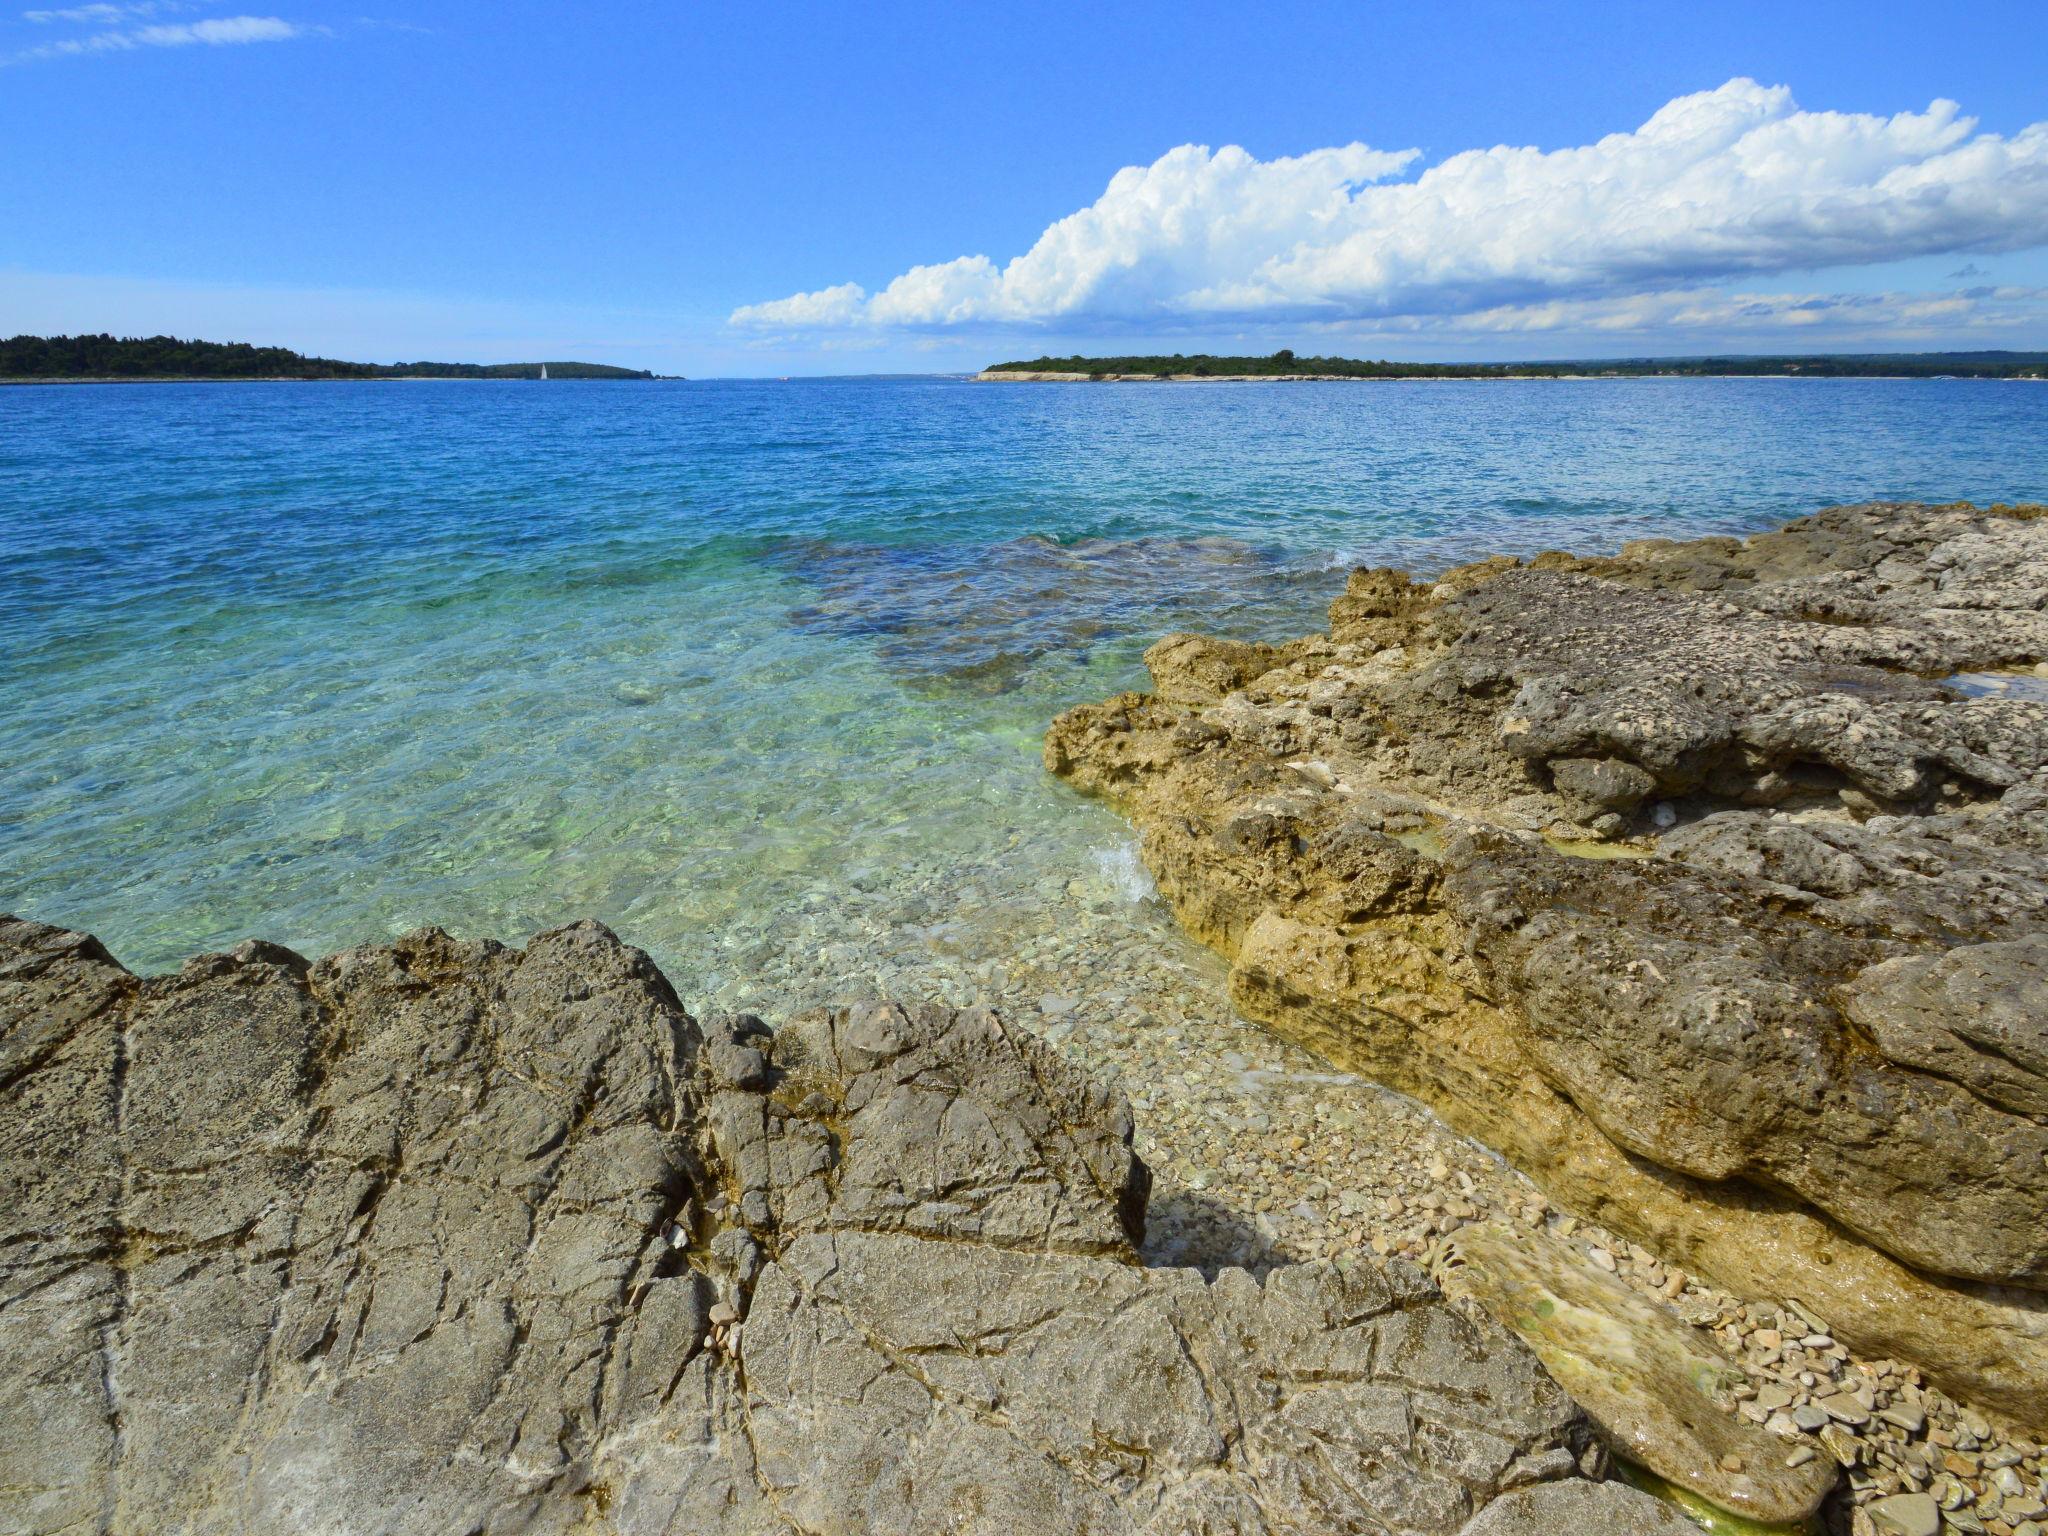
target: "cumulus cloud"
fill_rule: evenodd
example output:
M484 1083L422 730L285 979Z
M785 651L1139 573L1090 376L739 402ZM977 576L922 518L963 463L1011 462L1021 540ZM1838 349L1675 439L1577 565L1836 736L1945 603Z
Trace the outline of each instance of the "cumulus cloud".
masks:
M236 45L290 40L323 31L273 16L242 15L201 19L187 22L160 22L133 26L132 21L156 13L164 7L146 4L120 6L96 4L62 10L23 12L24 19L40 23L97 24L102 30L61 38L13 54L0 62L10 63L144 49Z
M981 254L912 268L872 295L853 282L735 310L733 325L766 329L1322 321L1464 316L1666 290L1760 274L1870 264L1929 254L2009 252L2048 243L2048 122L2007 137L1983 132L1949 100L1888 117L1802 110L1787 89L1743 79L1670 102L1637 129L1558 151L1503 146L1455 154L1409 177L1420 151L1379 151L1359 143L1263 162L1239 147L1180 146L1148 166L1121 169L1095 203L1051 225L1029 250L1000 266Z

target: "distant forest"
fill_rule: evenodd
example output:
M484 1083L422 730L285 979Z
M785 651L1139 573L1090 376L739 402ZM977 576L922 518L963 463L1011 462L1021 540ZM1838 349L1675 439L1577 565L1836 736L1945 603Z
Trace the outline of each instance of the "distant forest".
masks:
M2036 378L2048 376L2048 352L1989 351L1791 356L1744 355L1484 364L1410 363L1299 355L1286 349L1267 356L1159 355L1109 357L1049 357L993 364L986 372L1054 372L1100 377L1117 375L1256 376L1312 375L1363 379L1600 376L1718 376L1751 375Z
M0 379L273 379L318 380L394 378L538 378L542 363L480 364L421 362L377 365L305 356L287 349L156 336L141 338L101 334L48 337L21 335L0 341ZM554 379L651 379L652 373L589 363L548 361L544 365Z

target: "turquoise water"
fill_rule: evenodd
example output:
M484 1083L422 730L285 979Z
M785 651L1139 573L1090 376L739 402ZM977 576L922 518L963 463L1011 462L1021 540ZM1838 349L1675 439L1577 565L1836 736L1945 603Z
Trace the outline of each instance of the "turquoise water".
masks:
M1393 561L1425 569L1494 550L1607 549L1630 537L1754 529L1837 500L2048 498L2048 388L1972 382L1670 380L1324 386L980 386L947 379L778 383L221 385L0 388L0 908L95 931L131 966L154 969L256 932L316 953L427 923L507 938L595 914L656 953L690 997L736 998L791 967L898 988L935 955L949 961L943 990L970 992L1017 948L1040 951L1142 891L1120 822L1046 779L1037 758L1043 724L1058 709L1138 683L1143 646L1179 626L1278 638L1316 626L1348 563Z

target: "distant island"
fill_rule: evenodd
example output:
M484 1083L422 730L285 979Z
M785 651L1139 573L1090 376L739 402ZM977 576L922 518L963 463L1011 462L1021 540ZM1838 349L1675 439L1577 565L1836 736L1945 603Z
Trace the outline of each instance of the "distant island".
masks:
M464 379L654 379L654 373L600 364L566 361L489 364L424 362L369 364L306 356L288 349L157 336L142 338L100 334L46 337L20 335L0 341L0 381L301 380L308 381L407 378Z
M1416 363L1298 355L1289 349L1265 356L1163 355L1100 357L1048 357L994 364L975 377L989 381L1039 380L1076 381L1351 379L1721 376L2048 378L2048 352L1970 351L1899 354L1742 355L1472 364Z

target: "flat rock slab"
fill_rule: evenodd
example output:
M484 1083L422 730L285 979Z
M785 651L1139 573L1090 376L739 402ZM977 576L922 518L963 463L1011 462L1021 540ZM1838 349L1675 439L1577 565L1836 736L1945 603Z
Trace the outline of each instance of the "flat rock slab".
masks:
M1123 1102L992 1012L878 1005L806 1015L773 1033L750 1016L693 1020L646 956L592 923L539 935L523 952L428 931L315 963L262 943L139 979L84 935L0 918L0 1380L0 1528L27 1533L633 1533L1274 1533L1443 1536L1537 1532L1561 1509L1583 1530L1662 1533L1660 1507L1623 1485L1585 1481L1592 1426L1514 1335L1451 1304L1412 1266L1302 1264L1266 1276L1146 1269L1135 1256L1148 1183Z
M1531 1345L1552 1376L1585 1408L1611 1444L1625 1456L1719 1508L1762 1524L1791 1524L1812 1516L1837 1480L1837 1468L1827 1457L1787 1467L1788 1441L1735 1419L1727 1410L1726 1393L1746 1379L1734 1362L1703 1344L1693 1329L1545 1235L1489 1225L1460 1230L1437 1274L1449 1294L1472 1298Z

